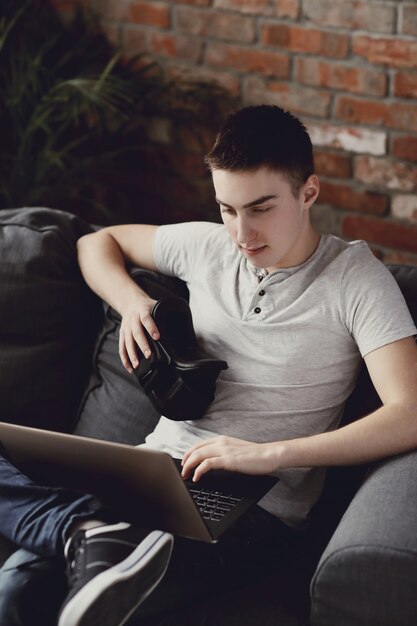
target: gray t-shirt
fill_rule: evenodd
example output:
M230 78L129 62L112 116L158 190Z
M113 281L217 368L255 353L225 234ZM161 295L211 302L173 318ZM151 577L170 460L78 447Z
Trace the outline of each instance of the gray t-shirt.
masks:
M159 226L155 238L154 255L157 266L162 273L179 277L188 284L193 322L199 343L208 355L226 360L229 366L218 378L215 400L201 420L177 422L162 418L144 445L181 457L187 448L199 440L217 434L224 434L256 442L275 441L307 436L334 429L338 426L345 401L354 387L362 356L384 345L417 332L395 279L362 241L348 243L334 236L322 235L317 249L307 261L295 267L279 269L259 280L259 270L243 257L229 237L223 225L203 222ZM277 472L281 480L259 504L293 527L302 524L322 490L325 468L295 468Z

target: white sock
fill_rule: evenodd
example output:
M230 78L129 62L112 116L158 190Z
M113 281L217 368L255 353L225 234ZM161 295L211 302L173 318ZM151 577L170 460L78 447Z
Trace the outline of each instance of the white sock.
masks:
M80 520L74 523L71 527L69 533L69 537L65 544L64 549L64 554L67 558L68 554L69 545L74 534L79 530L88 530L94 528L100 527L107 524L101 520L89 519L85 520Z

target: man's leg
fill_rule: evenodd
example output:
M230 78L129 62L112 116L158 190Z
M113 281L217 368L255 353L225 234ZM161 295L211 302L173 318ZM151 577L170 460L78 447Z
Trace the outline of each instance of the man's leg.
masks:
M59 620L59 626L91 626L93 615L100 614L99 626L119 626L148 594L163 576L169 560L173 540L171 535L158 531L150 532L132 528L129 524L114 523L114 518L93 496L81 496L68 490L52 488L37 484L21 472L5 457L0 455L0 532L19 546L42 557L54 557L57 562L61 561L61 568L68 564L70 591L63 605ZM20 577L21 587L28 584L25 577L30 577L30 568L24 568L24 578ZM12 568L15 582L20 567ZM3 595L3 608L8 603ZM80 528L85 522L89 528ZM139 594L135 591L140 582ZM9 582L12 574L9 570Z
M107 524L86 530L80 529L70 540L66 548L66 555L69 566L68 575L70 590L62 606L57 626L121 626L132 613L156 587L164 575L168 565L173 545L173 536L165 532L144 530L133 527L129 524L121 522L113 525Z
M89 495L81 495L66 489L54 488L37 484L14 466L7 457L2 454L0 448L0 533L20 547L24 548L41 556L63 556L64 545L69 536L69 532L77 521L96 518L106 520L110 513L100 503L97 499Z
M27 626L38 624L45 626L56 626L56 617L67 590L67 584L65 572L62 562L50 557L40 557L24 549L19 549L7 559L0 571L0 625L5 626Z
M303 545L303 535L293 530L259 507L253 507L228 530L215 545L187 539L176 538L171 560L165 576L152 595L138 608L126 625L153 625L160 624L166 626L177 624L184 611L195 624L208 624L202 605L205 601L213 599L217 602L221 597L258 582L274 572L287 571L289 563L296 558L297 552Z

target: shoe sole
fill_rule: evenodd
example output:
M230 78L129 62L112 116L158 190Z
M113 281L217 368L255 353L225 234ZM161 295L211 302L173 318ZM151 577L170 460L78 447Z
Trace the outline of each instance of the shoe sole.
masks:
M72 598L64 608L59 618L58 626L122 626L136 609L159 583L167 569L173 545L173 539L171 535L159 531L155 531L149 534L126 559L92 579Z

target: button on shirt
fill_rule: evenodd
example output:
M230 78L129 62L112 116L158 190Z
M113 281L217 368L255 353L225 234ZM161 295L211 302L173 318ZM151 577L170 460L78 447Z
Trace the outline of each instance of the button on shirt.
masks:
M258 321L265 321L274 310L274 300L270 293L274 293L274 289L267 289L273 285L277 285L283 282L298 270L296 268L280 269L268 274L265 269L261 275L258 269L247 262L248 273L253 272L255 279L253 282L254 290L252 285L246 294L243 290L240 297L248 299L248 305L246 313L244 315L244 319ZM260 290L260 279L262 282L262 287Z

